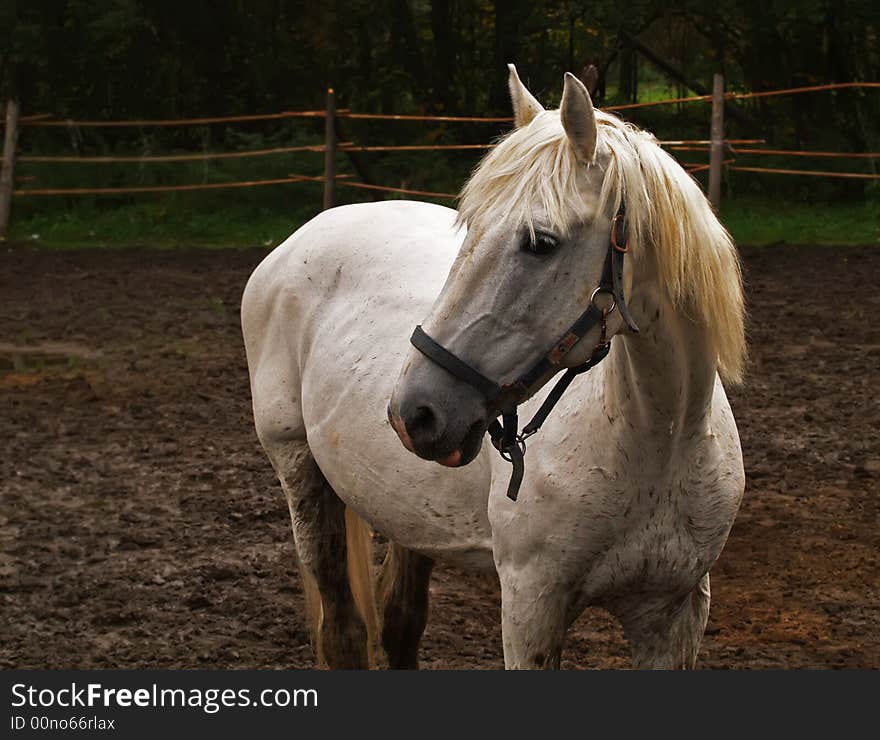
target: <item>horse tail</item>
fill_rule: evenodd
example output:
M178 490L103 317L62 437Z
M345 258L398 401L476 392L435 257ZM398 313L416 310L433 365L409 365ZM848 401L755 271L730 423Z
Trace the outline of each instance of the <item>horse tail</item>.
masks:
M317 657L318 665L327 666L321 649L320 630L323 611L320 593L315 579L302 564L298 561L305 602L306 613L308 621L310 638Z
M348 575L349 583L355 603L366 628L369 666L375 667L379 636L379 622L377 612L377 602L373 563L372 529L353 509L346 507L345 517Z
M351 508L346 507L345 516L348 581L356 607L365 626L367 635L367 653L370 667L375 667L379 636L379 629L376 605L375 580L373 576L373 563L372 531L368 524ZM326 665L319 637L323 612L320 593L316 581L306 569L300 567L306 607L312 641L320 665Z

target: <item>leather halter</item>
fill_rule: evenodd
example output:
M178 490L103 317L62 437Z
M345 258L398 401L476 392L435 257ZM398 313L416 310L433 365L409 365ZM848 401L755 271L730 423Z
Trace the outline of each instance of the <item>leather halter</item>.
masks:
M627 307L623 289L623 271L624 257L629 248L625 208L623 201L612 222L609 245L600 282L591 295L590 304L569 329L535 365L511 383L500 385L486 377L431 338L420 325L415 328L410 341L416 349L457 378L477 389L485 397L489 410L497 413L487 430L493 444L504 458L512 463L513 469L506 496L515 501L524 475L525 440L536 433L576 376L589 370L603 360L609 352L611 339L606 334L607 316L617 308L631 331L639 331ZM546 375L559 373L561 360L597 323L600 327L600 338L587 361L566 370L529 423L518 433L517 406L531 396L533 387ZM602 292L612 297L611 306L599 309L595 299ZM502 422L498 421L497 414L501 414Z

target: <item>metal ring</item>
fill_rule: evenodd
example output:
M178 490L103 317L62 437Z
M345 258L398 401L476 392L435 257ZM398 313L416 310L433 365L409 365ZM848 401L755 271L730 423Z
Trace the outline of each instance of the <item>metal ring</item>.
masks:
M616 307L616 301L613 292L604 288L600 286L593 291L590 297L590 303L595 305L595 298L597 294L602 293L606 293L611 296L612 300L611 305L607 310L606 315L610 315L614 311Z

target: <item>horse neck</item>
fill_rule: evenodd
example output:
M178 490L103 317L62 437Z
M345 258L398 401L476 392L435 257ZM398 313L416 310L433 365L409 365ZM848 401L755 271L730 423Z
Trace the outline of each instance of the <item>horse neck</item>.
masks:
M618 345L608 358L610 366L607 374L606 405L623 418L640 434L650 435L652 439L665 438L673 442L703 429L706 425L716 379L716 362L709 333L705 328L690 318L685 307L675 305L659 284L651 269L640 265L629 302L632 313L641 330L639 334L622 333L614 342Z

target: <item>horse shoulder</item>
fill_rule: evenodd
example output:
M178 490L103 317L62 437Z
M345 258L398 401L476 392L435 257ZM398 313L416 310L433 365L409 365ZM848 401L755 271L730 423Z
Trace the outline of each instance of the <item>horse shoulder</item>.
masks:
M741 502L745 486L745 477L741 447L737 428L727 396L719 380L716 384L711 411L706 428L696 441L691 457L692 462L680 480L680 486L688 492L683 513L686 529L697 544L712 551L716 557L725 543Z

